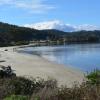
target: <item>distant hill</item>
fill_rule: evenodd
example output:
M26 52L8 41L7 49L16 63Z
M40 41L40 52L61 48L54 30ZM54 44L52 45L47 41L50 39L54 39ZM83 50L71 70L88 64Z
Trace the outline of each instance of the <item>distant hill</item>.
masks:
M28 41L37 40L46 40L48 39L52 41L58 41L56 40L63 41L63 40L69 43L74 42L99 42L100 40L100 31L86 31L70 32L66 32L55 30L38 30L24 27L20 27L15 25L12 25L5 23L0 22L0 46L16 45L19 44L26 44L30 42Z
M33 40L46 40L47 38L54 39L58 37L59 37L60 34L64 34L65 33L60 31L54 30L45 30L41 31L29 28L21 27L14 25L12 25L5 23L0 22L0 46L5 45L11 44L11 42L19 42L19 41L23 42L21 41L26 42Z

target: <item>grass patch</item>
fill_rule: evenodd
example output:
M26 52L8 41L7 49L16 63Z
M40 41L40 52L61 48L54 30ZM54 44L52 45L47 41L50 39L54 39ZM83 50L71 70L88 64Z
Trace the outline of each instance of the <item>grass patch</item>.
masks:
M28 100L30 99L26 96L16 95L12 95L10 96L5 98L4 100Z

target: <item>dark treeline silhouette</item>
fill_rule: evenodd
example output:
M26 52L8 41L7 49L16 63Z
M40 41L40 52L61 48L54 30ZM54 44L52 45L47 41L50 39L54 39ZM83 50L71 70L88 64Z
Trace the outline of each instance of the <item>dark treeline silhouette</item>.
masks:
M69 43L74 43L78 42L77 43L87 42L91 43L89 42L100 42L100 31L94 30L96 31L86 31L70 32L65 32L52 29L53 30L40 30L42 31L38 30L24 27L15 26L17 25L12 25L5 23L0 22L0 46L18 45L19 44L27 44L31 41L37 41L44 40L57 41Z

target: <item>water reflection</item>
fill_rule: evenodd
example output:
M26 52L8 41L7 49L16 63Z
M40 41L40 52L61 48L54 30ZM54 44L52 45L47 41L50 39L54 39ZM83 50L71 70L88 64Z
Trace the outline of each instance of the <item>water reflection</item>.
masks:
M81 70L87 72L85 71L90 71L94 69L95 68L96 68L100 69L100 44L74 44L74 45L58 46L52 46L36 47L29 47L24 49L24 53L25 52L32 54L37 54L47 59L52 61L56 61L56 62L61 64L70 65Z

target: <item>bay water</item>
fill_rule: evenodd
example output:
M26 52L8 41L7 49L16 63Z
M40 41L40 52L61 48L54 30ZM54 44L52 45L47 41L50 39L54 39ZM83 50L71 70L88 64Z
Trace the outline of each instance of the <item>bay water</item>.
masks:
M95 69L100 69L100 44L70 44L66 45L52 46L47 46L31 47L27 47L19 51L22 52L28 53L33 55L35 54L40 56L51 61L55 62L59 64L63 64L67 66L72 66L72 67L80 70L85 72L89 72Z

